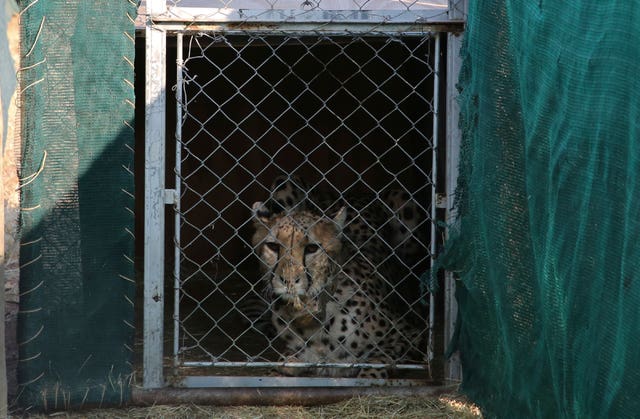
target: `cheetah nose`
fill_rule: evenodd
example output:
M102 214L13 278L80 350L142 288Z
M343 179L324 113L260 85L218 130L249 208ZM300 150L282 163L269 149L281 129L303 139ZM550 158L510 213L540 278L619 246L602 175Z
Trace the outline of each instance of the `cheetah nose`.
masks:
M286 268L285 269L283 273L288 283L299 283L301 280L301 276L304 272L303 268L295 265L291 265Z
M302 280L301 280L300 276L295 276L297 277L289 278L286 282L286 286L288 293L292 294L293 295L302 295L304 294L304 290L302 286L301 285Z

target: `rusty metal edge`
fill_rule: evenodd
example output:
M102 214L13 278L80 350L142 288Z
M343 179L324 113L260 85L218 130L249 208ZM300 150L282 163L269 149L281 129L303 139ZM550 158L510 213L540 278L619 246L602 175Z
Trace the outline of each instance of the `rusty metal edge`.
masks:
M411 397L432 397L457 391L459 385L401 387L338 387L332 388L302 387L296 388L274 387L250 388L175 388L169 387L147 390L140 388L133 388L129 405L134 406L175 405L189 404L231 406L237 405L272 406L292 405L303 406L311 406L338 402L358 396L388 396Z
M159 22L158 26L162 27L170 34L180 33L191 34L202 32L244 33L253 32L260 34L273 34L273 32L317 33L341 35L345 33L345 27L349 27L354 32L358 32L348 23L327 22L319 23L308 23L248 22L207 22L194 23L172 22ZM416 32L444 32L456 34L460 34L464 32L466 24L464 21L456 21L452 20L444 22L417 22L410 24L395 24L391 23L381 24L359 24L366 28L363 33L384 33L405 32L409 33ZM143 28L136 26L136 37L145 37Z

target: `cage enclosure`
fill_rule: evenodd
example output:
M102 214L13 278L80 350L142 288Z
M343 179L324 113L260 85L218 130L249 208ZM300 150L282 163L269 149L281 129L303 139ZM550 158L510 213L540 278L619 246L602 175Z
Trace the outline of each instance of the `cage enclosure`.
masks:
M433 284L431 268L442 232L435 221L445 215L437 200L443 189L445 151L437 136L444 131L441 89L445 82L446 37L430 31L306 31L278 29L260 30L186 30L167 34L167 65L166 142L163 202L167 204L164 228L164 327L161 341L167 382L183 387L412 385L442 379L443 327L442 296L429 294ZM150 149L148 131L145 158L148 167ZM145 331L144 350L153 345Z

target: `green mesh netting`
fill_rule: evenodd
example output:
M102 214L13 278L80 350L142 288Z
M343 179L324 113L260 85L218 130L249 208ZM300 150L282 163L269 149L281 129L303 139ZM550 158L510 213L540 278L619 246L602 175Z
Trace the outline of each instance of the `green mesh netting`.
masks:
M449 244L448 262L460 275L458 295L461 320L458 343L464 370L463 390L491 417L614 417L638 415L640 409L640 215L640 80L637 73L640 60L640 8L625 0L593 1L582 0L538 1L471 1L463 56L464 64L460 79L463 139L459 193L459 236Z
M42 1L22 1L22 69L21 73L23 138L22 171L22 230L19 335L20 354L19 375L19 403L25 407L46 408L65 408L86 404L122 403L128 397L134 330L133 292L133 174L133 71L134 39L132 18L136 7L128 1Z

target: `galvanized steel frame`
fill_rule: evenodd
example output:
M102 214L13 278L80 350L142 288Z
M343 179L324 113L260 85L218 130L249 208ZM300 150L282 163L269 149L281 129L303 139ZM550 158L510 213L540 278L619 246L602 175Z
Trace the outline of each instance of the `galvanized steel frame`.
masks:
M457 100L457 90L456 86L462 62L460 52L462 45L462 32L447 33L447 56L446 69L447 73L445 102L446 110L446 177L445 181L446 203L445 221L447 225L451 225L456 221L455 194L458 178L459 158L461 139L461 132L459 126L459 108ZM444 300L444 314L445 318L444 333L444 339L445 343L451 342L455 332L458 312L458 306L455 296L456 280L452 272L445 272ZM453 381L462 381L462 370L459 355L456 351L445 363L445 379ZM469 5L467 0L451 1L449 6L452 19L465 22Z
M183 361L179 359L179 347L180 331L179 327L180 275L180 266L177 262L174 266L174 311L173 362L175 366L200 368L213 367L225 368L234 367L252 367L256 368L275 367L301 368L316 367L318 364L299 362L277 362ZM436 33L434 37L435 41L434 62L434 96L433 121L434 127L432 151L431 198L431 219L436 220L438 208L436 188L438 184L437 176L438 142L438 128L440 113L439 105L440 67L440 33ZM286 378L289 386L304 385L322 385L326 386L343 385L378 385L380 380L365 380L333 379L315 378L311 380L307 378ZM427 316L428 338L427 354L429 363L434 357L433 329L435 324L435 295L430 294L429 312ZM177 33L177 76L176 97L182 98L182 57L183 39L182 32ZM386 368L388 364L370 363L322 363L324 368ZM175 260L179 260L180 251L180 222L179 199L174 203L175 213L175 239L174 243L175 255ZM182 109L180 99L177 105L178 117L176 127L176 162L180 162L180 156L182 132L181 121ZM422 370L430 368L430 364L394 364L394 368L398 370ZM430 240L431 266L435 261L435 256L437 252L436 229L432 229ZM209 382L211 387L217 386L216 381L223 377L206 377L200 376L198 383ZM256 381L257 384L268 386L279 381L271 378ZM176 164L176 193L180 187L180 164ZM190 386L194 381L187 378L176 383L181 386ZM413 380L395 380L396 386L400 382L408 385ZM225 381L236 382L236 377L224 377ZM424 36L423 32L412 35ZM344 32L337 35L345 36ZM246 379L240 381L245 384ZM430 369L429 376L432 376Z
M144 296L143 331L144 335L143 356L143 388L157 388L165 386L163 374L164 265L165 159L164 155L166 147L165 129L166 83L166 32L163 28L153 24L148 17L145 30L146 40L145 55L146 70L145 85L145 171L144 280ZM164 8L164 1L150 0L147 6L151 16L162 12Z
M163 373L164 299L164 240L165 204L179 205L180 172L176 172L176 190L167 190L164 185L165 167L164 151L166 146L165 125L166 87L166 31L176 31L179 43L182 39L181 32L196 30L224 30L228 32L254 30L258 32L268 32L276 28L297 33L308 31L312 26L314 32L345 34L345 33L372 32L371 18L365 13L365 19L348 20L343 22L324 22L312 19L301 23L285 23L276 20L246 26L237 22L181 21L174 15L168 18L165 0L148 0L147 5L148 15L145 24L146 43L145 108L145 183L144 300L143 388L158 388L166 385ZM389 32L401 32L405 34L418 34L435 30L460 29L460 21L448 20L439 22L375 23L373 30L380 33ZM288 385L320 385L324 386L341 385L371 385L370 380L363 380L287 378ZM174 269L175 306L178 310L179 262ZM432 338L434 299L431 295L429 327L430 331L430 350L432 350ZM447 91L447 109L451 107L454 85L450 76ZM451 296L447 294L445 310L448 316L455 312ZM271 384L267 378L254 382L256 386L277 386L276 380ZM447 146L455 150L457 138L447 135ZM215 385L216 377L196 379L200 386L205 379L209 386ZM180 136L181 109L178 105L176 133ZM188 378L175 385L192 387L193 378ZM437 127L434 133L434 162L438 141ZM434 127L438 126L439 109L434 109ZM176 231L176 240L179 240L179 217L174 220ZM180 81L182 58L179 54L177 70ZM435 216L437 195L434 190L432 208ZM174 312L174 326L178 328L179 312ZM445 292L450 295L452 290L449 278ZM174 354L178 351L176 338L174 342ZM395 385L411 384L403 380ZM453 322L447 321L449 332ZM361 366L378 366L375 364L361 364ZM439 61L439 49L435 56ZM436 69L436 81L440 77ZM413 364L405 368L417 368ZM457 50L451 56L458 56ZM435 82L436 90L440 82ZM432 237L432 247L436 243ZM177 95L182 94L178 87ZM175 250L178 258L179 248ZM180 146L175 152L180 153ZM176 162L180 161L179 153Z

